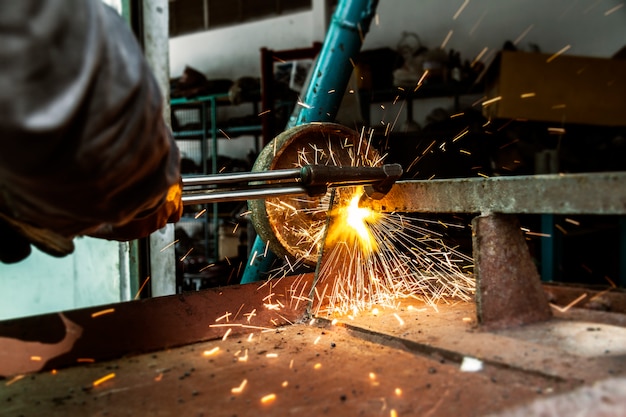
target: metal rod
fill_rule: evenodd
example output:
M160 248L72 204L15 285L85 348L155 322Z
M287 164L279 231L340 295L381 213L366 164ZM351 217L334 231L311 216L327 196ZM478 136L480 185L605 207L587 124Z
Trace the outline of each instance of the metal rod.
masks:
M223 190L219 190L209 191L197 194L183 194L182 201L184 205L197 204L203 204L220 202L243 201L288 195L307 194L307 190L304 186L291 185L286 187L274 188L247 189Z
M183 178L183 186L215 185L220 184L255 181L262 181L300 178L301 170L299 167L294 169L286 169L257 172L238 172L217 174L208 176L187 177Z
M464 213L516 213L541 214L545 213L564 214L588 214L607 215L626 214L626 172L609 172L603 173L568 174L552 174L546 175L461 179L432 180L428 181L401 181L396 183L385 197L370 203L370 207L381 212Z

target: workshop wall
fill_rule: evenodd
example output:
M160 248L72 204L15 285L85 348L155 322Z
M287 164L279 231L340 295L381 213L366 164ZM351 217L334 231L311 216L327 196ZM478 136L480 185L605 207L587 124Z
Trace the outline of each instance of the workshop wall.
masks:
M459 51L465 59L473 59L487 46L488 51L481 60L486 60L508 40L513 41L521 37L517 46L527 50L530 44L538 45L544 53L553 53L570 44L567 54L603 57L609 57L626 44L626 7L616 8L623 4L620 0L588 1L553 0L548 2L541 0L481 0L469 2L461 11L462 1L447 1L429 0L417 2L410 0L380 0L378 8L378 16L366 38L363 50L384 47L395 48L404 31L417 33L425 47L434 48L441 46L452 31L445 47ZM260 74L260 48L265 46L277 50L310 46L313 41L323 41L316 38L313 16L319 16L314 12L302 12L285 16L178 37L170 39L170 68L172 77L180 76L186 64L195 67L211 78L234 78Z
M25 260L19 263L9 265L0 263L0 320L117 302L130 299L127 267L124 261L120 262L124 249L129 244L90 238L78 238L74 240L76 249L72 255L61 258L51 257L33 248L33 253Z

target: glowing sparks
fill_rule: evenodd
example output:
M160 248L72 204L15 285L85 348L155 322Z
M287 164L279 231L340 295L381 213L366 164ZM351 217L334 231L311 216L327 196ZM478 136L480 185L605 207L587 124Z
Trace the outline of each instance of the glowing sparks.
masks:
M322 368L322 364L321 363L317 363L314 365L314 369L317 370L318 370Z
M457 11L453 16L453 20L456 20L469 3L470 0L464 0L463 4L461 5Z
M248 353L248 349L245 349L244 354L240 356L238 356L238 361L243 362L247 362L247 361L249 357Z
M490 105L503 99L502 98L501 96L500 96L498 96L491 99L487 100L486 99L483 103L482 101L482 106L485 107Z
M286 380L282 382L281 386L284 388L286 388L288 385L288 380L287 382Z
M110 314L115 312L115 310L114 308L110 308L108 309L100 310L100 311L92 313L90 317L95 318L104 315Z
M471 66L473 66L481 60L488 50L488 47L484 47L481 51L474 59L471 64Z
M549 134L554 134L561 135L566 133L566 130L563 128L550 127L547 129Z
M267 353L266 356L268 358L277 358L278 356L278 354L276 353Z
M328 232L327 242L331 244L346 243L350 244L356 241L365 254L370 254L376 252L377 248L377 243L372 234L367 224L375 221L378 217L377 213L370 209L363 207L359 207L359 201L362 193L356 192L348 205L338 208L334 215L335 219L332 229ZM359 191L363 189L358 188Z
M5 386L9 386L24 378L26 376L24 375L17 375L12 378L13 379L8 380L5 384Z
M445 48L451 37L453 33L453 30L450 30L442 43L442 44L440 47L442 50L445 49Z
M276 394L272 393L264 396L260 400L262 404L268 404L273 403L276 399Z
M202 355L206 357L215 355L220 349L219 347L215 347L209 350L205 350Z
M232 313L226 312L225 314L215 319L215 322L222 321L220 320L226 319L227 323L229 321L229 317L233 314Z
M160 251L161 252L165 251L166 250L172 246L179 242L179 240L177 239L162 248Z
M624 7L624 3L621 3L617 5L610 9L605 12L604 11L604 16L608 16L618 10Z
M30 359L32 361L41 361L42 359L42 357L40 356L31 356Z
M558 51L554 54L547 58L546 63L550 63L551 62L564 53L568 51L571 47L571 45L567 45Z
M321 336L319 336L314 340L313 344L316 345L318 344L321 339Z
M398 414L396 410L395 409L391 409L390 412L390 417L398 417Z
M242 393L247 384L247 379L244 379L239 386L232 388L231 391L232 394L238 394Z
M395 388L394 392L396 396L402 396L403 391L402 390L402 389L398 387L399 388Z
M396 313L393 314L394 316L397 320L400 326L403 326L405 323L403 319Z
M314 265L319 261L318 281L308 297L297 288L293 289L292 301L298 306L301 301L311 303L313 315L332 314L347 315L350 319L377 306L396 308L398 298L415 297L433 306L445 296L469 300L473 294L475 285L472 277L465 269L467 264L471 264L471 257L449 248L443 242L443 235L431 231L421 224L424 220L396 213L379 213L358 204L363 192L362 187L340 187L320 198L298 197L266 200L267 213L287 220L289 236L287 240L293 242L290 253L283 266L271 272L271 277L283 277L303 263ZM345 138L331 144L310 143L297 150L298 160L294 165L321 164L340 166L375 166L384 160L370 146L372 134L362 130L359 140ZM439 143L433 140L408 169L433 150ZM469 133L469 128L465 128L458 136L457 140ZM307 219L296 225L294 219ZM345 153L351 158L346 162ZM319 254L323 247L321 260Z
M528 33L534 28L534 24L531 24L528 28L523 31L514 41L513 43L514 45L518 45L521 41L521 40L525 38Z
M205 207L204 209L203 209L194 215L194 219L198 219L199 218L204 214L205 214L207 210L206 209ZM175 241L178 242L178 240Z
M144 281L138 290L133 299L136 300L138 299L143 289L147 284L150 280L150 276L148 276Z
M115 378L116 374L114 373L110 373L94 381L92 384L93 387L96 387L102 384L107 381L111 380L111 379Z
M562 313L566 312L571 308L587 297L587 293L583 293L578 297L574 300L564 307L561 307L551 303L550 304L552 307Z
M194 249L195 248L192 248L188 250L179 260L181 262L183 262L187 257Z
M522 93L520 96L520 98L524 99L528 98L532 98L536 96L536 93L532 92L528 92L530 93Z
M91 358L79 358L75 361L77 361L77 363L95 363L95 359Z
M223 334L222 341L225 341L231 333L232 332L232 328L228 328L224 335Z

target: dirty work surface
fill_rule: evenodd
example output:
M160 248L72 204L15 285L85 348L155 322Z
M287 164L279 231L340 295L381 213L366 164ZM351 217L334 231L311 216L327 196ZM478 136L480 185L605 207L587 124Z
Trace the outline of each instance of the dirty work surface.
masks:
M519 357L511 366L506 361L522 352L514 349L520 335L511 336L478 332L466 317L473 317L474 306L470 304L442 305L438 314L428 307L414 303L411 307L381 311L378 315L366 314L353 320L347 318L335 324L318 318L314 323L293 324L279 329L189 345L169 350L31 375L19 379L0 381L0 415L5 416L249 416L270 415L325 416L481 416L572 389L582 383L581 374L561 375L556 364L547 373L539 367L541 345L530 342L522 347L536 350L527 367ZM470 353L485 360L482 371L462 372L460 366L463 356ZM104 377L110 377L94 387L94 382ZM551 362L556 354L549 350Z

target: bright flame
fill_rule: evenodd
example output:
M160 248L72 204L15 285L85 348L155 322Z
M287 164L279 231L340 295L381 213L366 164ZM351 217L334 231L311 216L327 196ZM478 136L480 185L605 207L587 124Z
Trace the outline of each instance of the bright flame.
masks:
M375 253L378 249L378 245L368 225L369 223L373 223L380 216L377 212L365 207L359 207L359 201L363 191L362 187L357 187L355 192L351 197L348 204L338 207L334 213L334 220L331 228L328 234L327 240L329 244L344 243L349 243L357 242L363 252L366 256Z

